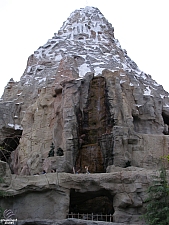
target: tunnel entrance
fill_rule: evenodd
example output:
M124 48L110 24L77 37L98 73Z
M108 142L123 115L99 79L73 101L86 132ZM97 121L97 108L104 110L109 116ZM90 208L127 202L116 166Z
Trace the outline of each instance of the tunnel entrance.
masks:
M106 171L105 161L104 154L100 145L100 141L103 135L110 133L112 128L109 106L107 98L105 78L103 77L96 77L91 80L89 88L88 98L86 106L83 110L83 112L79 111L77 116L78 124L79 148L77 159L75 165L76 169L81 171L82 173L85 172L85 166L89 166L89 172L94 173L101 173Z
M19 140L20 140L22 134L22 130L6 129L5 129L4 133L6 137L3 141L1 145L0 146L0 160L5 162L9 163L11 152L15 150L19 144Z
M113 221L113 217L112 217L114 212L113 203L113 197L110 193L110 192L104 189L98 191L94 191L82 193L74 189L70 189L70 199L69 212L70 218L72 214L74 218L80 217L78 218L81 219L86 219L86 215L88 215L88 219L95 220L109 221Z
M167 113L162 112L162 115L164 123L164 129L163 134L168 135L169 135L169 116L167 115L165 114Z

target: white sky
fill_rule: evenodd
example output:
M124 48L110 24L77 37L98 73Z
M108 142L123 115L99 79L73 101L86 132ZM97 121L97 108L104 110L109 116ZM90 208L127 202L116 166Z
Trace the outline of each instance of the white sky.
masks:
M169 13L168 0L0 0L0 84L0 97L3 92L3 90L10 78L14 78L15 81L18 81L22 75L26 67L28 57L40 46L44 45L60 28L71 12L87 5L93 6L98 8L113 26L115 30L115 36L119 41L122 47L127 50L129 56L134 60L141 70L151 75L154 80L163 85L164 89L169 92L168 78L169 76L168 64L169 44L169 24Z

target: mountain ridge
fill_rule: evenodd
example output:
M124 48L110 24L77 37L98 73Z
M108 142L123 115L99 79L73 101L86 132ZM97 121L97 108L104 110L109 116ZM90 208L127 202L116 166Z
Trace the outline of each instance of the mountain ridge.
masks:
M122 49L118 41L114 36L114 29L97 8L87 7L72 13L55 36L29 56L26 68L19 82L9 81L0 102L0 157L2 166L7 170L6 187L8 191L12 190L16 195L16 205L20 212L29 211L29 219L34 219L36 210L40 213L38 218L43 219L56 217L64 220L70 210L77 213L76 202L79 197L81 203L77 202L81 214L86 213L85 208L91 213L97 199L99 206L93 209L97 212L105 211L103 203L110 205L113 221L125 224L141 224L140 217L145 207L144 202L146 190L154 174L161 166L161 156L168 155L169 137L169 94L155 81L150 76L139 69L135 62L128 57L126 50ZM29 195L22 195L21 199L27 203L25 207L17 201L18 195L22 193L23 189L27 191ZM19 219L27 219L25 213L20 213ZM53 199L52 206L49 204L47 212L45 201L49 202ZM39 201L42 201L43 208L39 208ZM9 202L3 202L8 208ZM86 195L90 198L86 201ZM169 169L168 163L165 168Z

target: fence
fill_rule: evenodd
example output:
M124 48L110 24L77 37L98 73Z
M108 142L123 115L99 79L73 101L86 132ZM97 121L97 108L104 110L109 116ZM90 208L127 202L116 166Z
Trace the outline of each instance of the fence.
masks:
M72 213L71 213L67 215L67 218L73 218L86 220L99 221L113 222L113 215L111 214L107 214L109 215L105 214L92 214L94 213L88 214Z

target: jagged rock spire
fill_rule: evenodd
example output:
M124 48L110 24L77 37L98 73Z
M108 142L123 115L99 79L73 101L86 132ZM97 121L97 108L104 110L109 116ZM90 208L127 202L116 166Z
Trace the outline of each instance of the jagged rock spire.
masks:
M64 23L59 32L60 35L65 36L69 39L72 40L81 40L92 39L96 42L106 39L111 35L111 38L113 38L113 32L114 30L112 26L108 22L100 11L96 8L87 6L83 9L77 10L73 12L70 16Z
M152 95L157 86L161 86L155 82L157 81L152 80L151 76L141 71L136 64L127 54L126 50L122 49L118 40L114 36L114 29L111 25L97 8L87 6L87 7L73 11L57 33L42 46L41 46L29 57L26 69L21 79L21 86L31 86L34 97L37 96L37 90L51 83L55 85L66 79L71 75L71 79L78 79L85 76L87 73L91 73L95 76L100 75L106 69L112 72L120 71L120 84L125 83L129 77L131 86L136 86L140 85L140 87L143 91L143 95Z
M117 39L114 38L114 29L111 24L107 21L101 12L96 8L87 6L87 7L74 11L63 24L60 30L55 34L53 38L49 40L46 44L38 48L30 58L29 56L28 64L24 74L21 80L22 84L30 84L38 82L41 87L47 80L52 78L53 76L52 72L46 73L47 70L52 67L54 71L58 70L60 63L64 61L68 66L68 61L76 74L76 78L84 76L87 72L92 72L95 76L102 73L103 69L108 69L112 71L122 70L135 71L135 74L140 75L141 73L143 77L147 76L141 72L137 66L127 55L127 51L122 49ZM77 63L70 63L73 56Z

